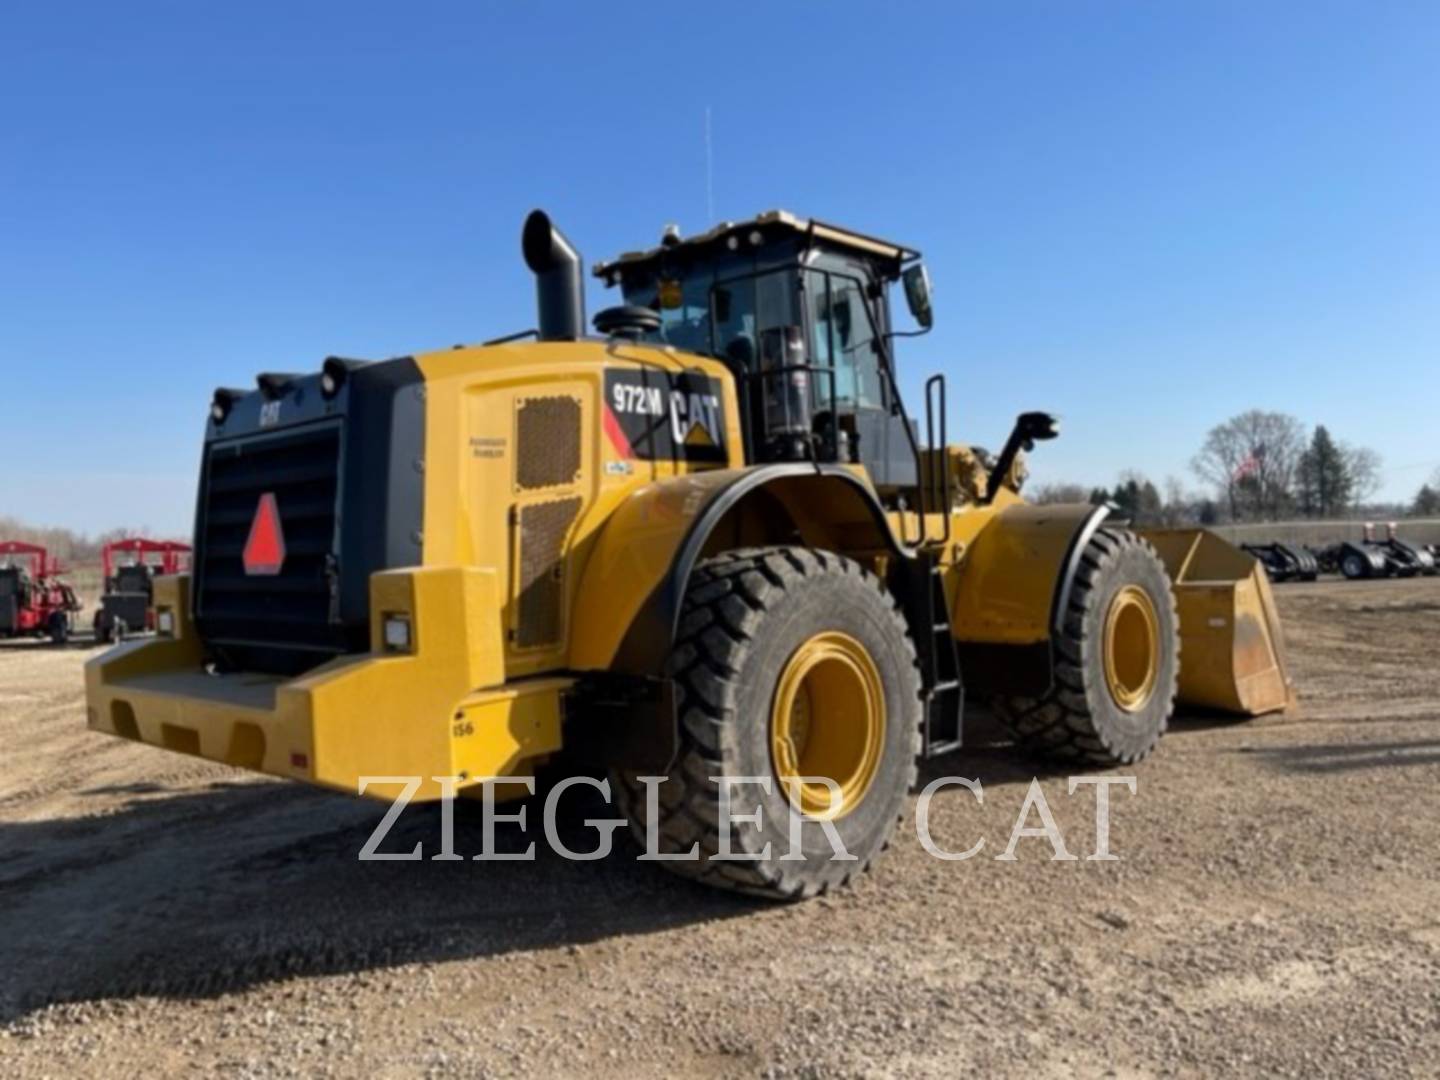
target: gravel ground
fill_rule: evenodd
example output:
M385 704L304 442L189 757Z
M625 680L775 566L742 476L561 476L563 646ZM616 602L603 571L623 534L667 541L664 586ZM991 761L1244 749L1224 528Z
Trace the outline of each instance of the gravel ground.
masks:
M935 1077L959 1075L1440 1075L1440 664L1440 578L1417 582L1327 583L1277 588L1303 704L1295 714L1243 724L1180 717L1155 758L1135 769L1137 793L1115 792L1111 844L1120 861L1052 862L1044 839L1022 839L1016 862L999 861L1035 767L997 741L929 765L922 780L955 773L983 781L984 803L953 787L933 800L934 840L957 852L986 837L981 856L958 863L929 858L908 825L885 860L853 890L802 905L774 906L711 893L634 860L628 848L599 863L569 863L540 846L536 863L359 862L355 856L385 808L86 733L79 669L92 650L0 646L0 1070L10 1076L212 1073L237 1076L313 1075ZM1092 789L1068 796L1064 774L1043 773L1039 781L1070 848L1083 857L1095 844ZM420 807L403 816L384 849L437 848L438 812ZM581 820L607 811L576 797L563 832L578 847L595 835ZM457 850L479 851L478 807L457 807Z

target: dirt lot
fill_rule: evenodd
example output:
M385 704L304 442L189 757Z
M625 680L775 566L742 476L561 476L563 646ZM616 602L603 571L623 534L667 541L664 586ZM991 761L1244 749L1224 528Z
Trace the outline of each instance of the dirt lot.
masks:
M1298 714L1242 725L1181 718L1155 758L1136 769L1137 794L1116 793L1112 843L1120 862L1051 862L1044 840L1021 840L1018 862L998 862L1034 768L1000 743L930 765L925 778L955 773L982 779L983 807L961 788L936 797L931 827L937 842L958 852L987 837L981 856L960 863L931 859L908 826L887 858L852 892L784 908L707 893L619 853L603 863L568 863L540 846L536 863L360 863L355 856L384 809L86 733L79 671L90 650L0 647L0 1061L8 1076L213 1072L231 1075L948 1076L960 1075L1438 1074L1440 1061L1440 578L1427 581L1279 587L1302 704ZM1074 852L1093 849L1093 794L1067 795L1064 775L1042 775L1043 789ZM385 849L436 848L438 814L423 808L403 818ZM457 849L478 852L478 807L457 810ZM567 836L577 847L594 836L579 819L607 814L577 797Z

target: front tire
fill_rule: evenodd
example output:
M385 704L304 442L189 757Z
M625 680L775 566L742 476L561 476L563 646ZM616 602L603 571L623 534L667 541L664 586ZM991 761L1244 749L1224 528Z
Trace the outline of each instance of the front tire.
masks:
M1178 617L1170 582L1162 562L1149 544L1125 529L1099 529L1084 548L1060 631L1054 642L1054 679L1049 693L1040 698L996 698L991 705L1021 747L1042 756L1070 761L1082 760L1105 766L1135 763L1151 753L1166 729L1176 696L1179 662Z
M733 551L705 561L692 574L667 672L676 686L680 751L668 777L658 785L658 851L669 856L699 848L698 860L660 863L675 873L720 887L779 899L802 899L848 883L864 871L889 843L917 774L921 721L920 679L914 647L895 599L875 576L852 560L820 550L780 547ZM614 775L617 803L642 847L648 838L647 790L636 772L620 771ZM720 859L721 788L717 776L761 778L730 787L730 852L750 856L744 862ZM825 826L833 828L853 860L835 860ZM832 802L827 785L800 781L806 775L833 779L841 799ZM789 860L791 824L799 824L799 858ZM758 812L761 824L735 824L733 819Z

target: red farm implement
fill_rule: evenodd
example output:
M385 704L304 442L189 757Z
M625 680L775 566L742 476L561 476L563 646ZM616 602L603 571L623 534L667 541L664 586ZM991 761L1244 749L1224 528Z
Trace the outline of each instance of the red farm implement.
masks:
M73 615L82 608L72 588L59 579L65 571L57 559L52 559L45 548L20 541L2 541L0 545L0 639L26 636L49 637L57 643L64 643L70 636Z
M111 542L102 549L104 591L93 623L96 640L119 642L128 634L155 630L155 614L153 603L154 578L158 575L173 575L189 569L191 547L179 542L132 538Z

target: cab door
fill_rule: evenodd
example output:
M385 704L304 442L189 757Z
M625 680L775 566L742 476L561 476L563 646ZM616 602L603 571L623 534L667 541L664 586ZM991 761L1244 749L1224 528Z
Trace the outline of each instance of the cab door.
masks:
M864 464L877 487L913 486L917 481L916 461L904 426L905 418L882 370L884 342L865 280L851 274L821 270L807 270L805 292L811 314L811 354L818 371L814 387L816 415L834 412L837 425L847 436L850 460Z

